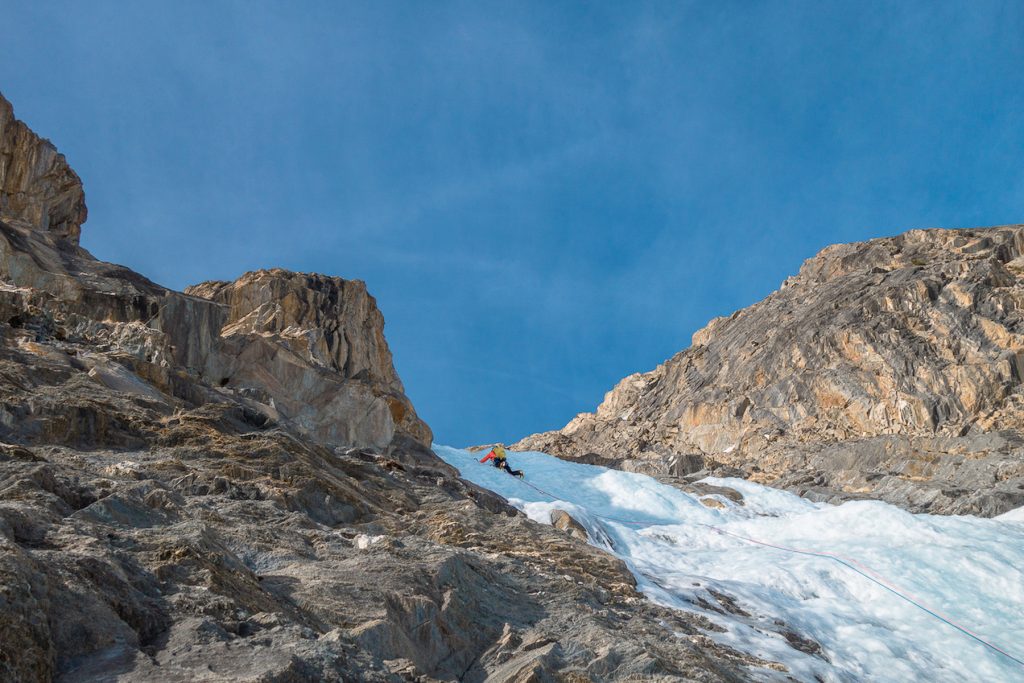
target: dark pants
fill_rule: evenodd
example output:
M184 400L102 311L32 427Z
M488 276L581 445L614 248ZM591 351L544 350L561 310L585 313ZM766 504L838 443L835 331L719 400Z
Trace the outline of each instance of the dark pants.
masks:
M506 460L501 460L495 459L494 466L500 469L503 469L510 474L516 476L521 476L522 472L519 470L512 470L509 466Z

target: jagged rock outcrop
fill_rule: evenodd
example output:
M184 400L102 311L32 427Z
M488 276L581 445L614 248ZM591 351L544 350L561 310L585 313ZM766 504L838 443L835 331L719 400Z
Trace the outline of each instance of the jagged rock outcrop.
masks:
M429 447L431 433L417 416L390 366L390 353L383 339L383 320L362 284L334 279L333 287L347 289L351 314L363 320L339 318L321 327L315 315L276 332L246 326L248 322L231 319L238 307L167 290L122 267L96 261L88 252L47 232L0 222L0 267L6 276L0 284L0 317L27 339L48 335L101 350L154 387L180 399L229 400L237 397L268 420L285 421L300 431L336 445L385 448L398 436ZM348 366L336 371L322 360L318 346L339 345L334 352L351 355ZM307 296L313 299L316 292L295 281L290 298ZM359 354L373 354L374 365L365 365ZM242 284L261 274L249 274L239 280ZM356 347L345 341L346 336L358 340ZM82 360L92 372L92 358ZM268 277L286 278L282 271Z
M223 387L246 389L256 387L275 399L275 407L311 433L328 442L387 447L397 429L427 447L433 439L428 427L418 418L393 367L391 354L383 334L384 319L363 282L276 269L249 273L234 282L209 282L187 288L186 293L224 305L227 317L220 333L220 352L203 371Z
M602 457L619 466L675 476L711 471L740 475L823 498L872 495L917 511L995 515L1024 503L1024 225L972 230L915 230L896 237L830 247L811 259L776 292L755 305L714 321L694 335L692 345L650 372L630 375L609 392L595 413L580 414L562 430L528 437L512 448L545 450L567 457Z
M466 482L427 449L431 432L416 416L391 365L380 314L362 283L279 271L249 273L233 283L205 283L182 295L123 268L98 261L77 245L80 199L65 186L71 172L33 160L41 142L6 114L4 139L27 140L4 148L6 169L44 169L2 184L0 221L0 681L367 681L744 680L751 668L782 668L715 644L704 634L718 627L700 616L659 608L637 595L633 577L622 562L554 528L532 523L501 499Z
M68 165L65 159L48 140L40 138L23 123L15 119L12 105L0 95L0 220L16 223L26 223L36 229L50 232L77 244L81 225L86 220L87 212L82 185L78 176Z
M431 431L417 416L394 371L383 331L383 319L362 282L274 271L247 274L234 283L207 283L190 289L191 295L170 291L125 268L101 262L77 245L79 224L85 218L84 201L78 179L52 147L12 117L10 105L2 99L5 180L0 185L0 217L0 317L27 339L48 336L100 350L125 368L121 372L93 354L79 359L93 376L110 379L118 372L133 374L155 389L184 400L242 400L266 420L281 421L324 442L343 446L385 448L397 437L429 447ZM0 409L0 424L21 419L19 408ZM108 370L95 370L96 363L106 363Z

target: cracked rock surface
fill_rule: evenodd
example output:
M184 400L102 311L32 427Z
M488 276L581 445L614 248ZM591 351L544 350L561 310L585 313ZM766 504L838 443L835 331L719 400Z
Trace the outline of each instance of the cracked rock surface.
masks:
M1024 225L983 229L914 230L895 237L829 247L810 260L776 292L757 304L715 320L693 335L692 345L651 371L628 376L609 392L595 412L580 414L561 430L533 435L512 446L664 476L694 479L709 474L740 476L823 500L842 500L863 496L878 498L916 512L994 516L1024 503Z

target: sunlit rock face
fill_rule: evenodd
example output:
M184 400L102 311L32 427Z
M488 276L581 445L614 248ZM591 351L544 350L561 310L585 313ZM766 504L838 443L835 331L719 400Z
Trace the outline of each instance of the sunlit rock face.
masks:
M208 282L188 288L185 293L216 302L224 307L227 317L220 334L220 353L211 357L204 372L224 387L261 390L274 398L276 409L290 415L302 429L328 442L386 447L398 430L428 448L433 438L428 427L418 418L393 367L391 354L384 336L384 319L362 281L274 269L248 273L234 282Z
M183 294L166 289L125 268L100 262L78 246L81 222L86 218L84 194L77 176L53 147L14 118L11 105L0 97L0 296L0 313L23 336L27 327L43 325L68 340L97 345L162 390L184 392L190 399L207 392L210 400L241 399L267 419L286 421L296 429L333 445L386 449L397 435L429 447L431 431L416 415L395 372L383 331L384 319L362 282L276 270L246 274L235 283L204 283Z
M431 441L430 429L419 420L393 369L383 333L383 319L362 283L325 277L339 298L333 305L321 300L306 281L312 278L278 271L245 275L235 284L220 285L220 293L244 291L249 283L264 276L292 284L279 303L269 302L240 317L245 298L222 302L165 289L124 268L96 261L84 250L52 233L0 222L0 315L14 333L34 340L41 325L65 341L93 345L171 393L177 391L191 398L207 393L210 400L243 400L270 419L281 420L329 444L386 448L398 434L427 447ZM268 308L280 309L284 322L260 318ZM301 300L306 308L293 310L291 303ZM195 289L202 295L211 291L211 285Z
M85 222L87 215L84 193L79 177L68 165L65 159L48 140L42 139L14 117L13 106L0 95L0 220L25 223L37 229L49 232L77 244L79 237L81 224Z
M609 392L595 413L581 414L560 431L531 436L514 446L576 457L591 454L618 461L620 466L676 474L733 467L746 476L820 496L871 494L916 510L997 514L1024 503L1024 394L1020 391L1024 370L1024 226L966 230L916 230L891 238L829 247L810 260L776 292L755 305L714 321L693 335L692 345L650 372L628 376Z

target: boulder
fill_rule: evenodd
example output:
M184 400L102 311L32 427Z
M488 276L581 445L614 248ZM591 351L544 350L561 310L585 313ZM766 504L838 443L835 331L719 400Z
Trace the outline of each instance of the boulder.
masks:
M552 526L564 532L573 537L586 542L590 539L586 528L565 511L559 509L555 509L550 512L550 519Z

